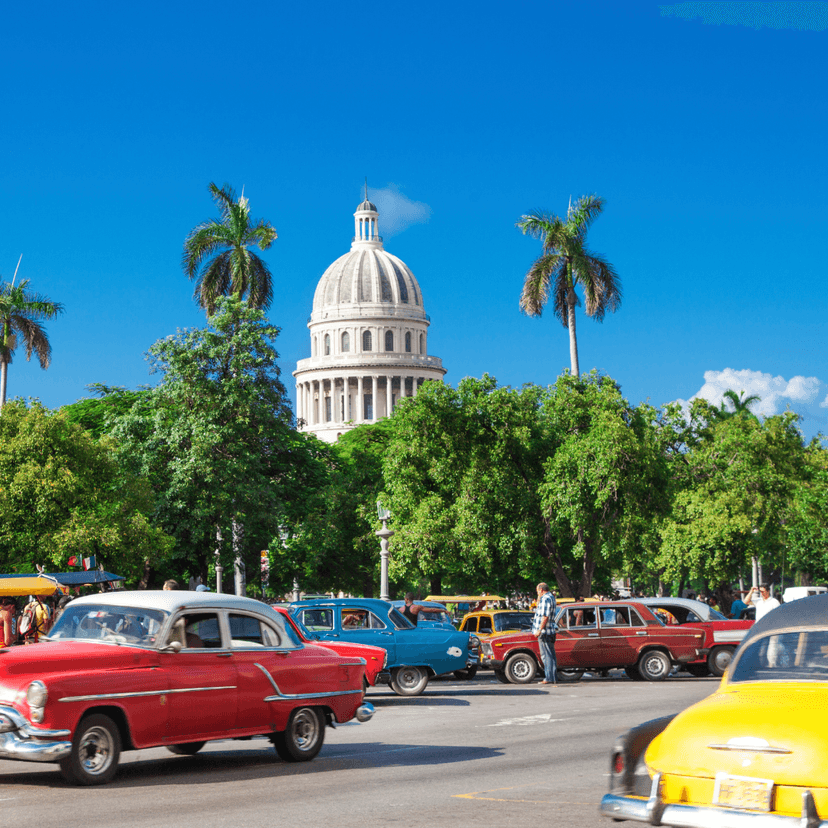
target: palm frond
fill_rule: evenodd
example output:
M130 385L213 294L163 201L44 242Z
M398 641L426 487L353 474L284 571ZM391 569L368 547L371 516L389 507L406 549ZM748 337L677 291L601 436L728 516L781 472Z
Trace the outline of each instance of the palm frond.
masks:
M215 311L215 306L219 297L229 295L231 291L232 281L232 272L231 251L225 250L206 264L196 281L194 289L194 297L200 306L210 315Z
M588 230L593 222L603 210L605 199L596 195L581 197L569 211L567 217L567 226L571 235L582 241L586 236Z
M16 331L25 347L26 359L30 360L33 353L37 355L39 363L43 369L48 368L51 360L51 347L44 329L38 321L22 314L17 314L12 319L12 326Z
M570 287L570 276L567 271L567 260L564 258L560 267L557 271L554 288L554 314L562 323L565 328L569 328L569 306L568 299ZM581 302L576 292L575 295L575 307L581 306Z
M597 321L602 321L607 311L616 311L621 303L621 289L620 280L612 265L600 257L590 254L586 249L582 248L572 259L573 270L577 277L577 282L582 287L586 301L585 312Z
M540 316L548 300L550 288L554 281L556 272L560 265L560 255L552 253L543 255L534 262L525 276L523 288L519 302L521 310L529 316Z
M212 181L209 185L209 190L222 216L225 221L231 214L232 206L237 202L236 192L227 182L220 188Z
M249 261L249 280L247 301L250 306L257 309L266 310L270 307L273 298L272 283L272 275L266 263L259 257L251 253Z

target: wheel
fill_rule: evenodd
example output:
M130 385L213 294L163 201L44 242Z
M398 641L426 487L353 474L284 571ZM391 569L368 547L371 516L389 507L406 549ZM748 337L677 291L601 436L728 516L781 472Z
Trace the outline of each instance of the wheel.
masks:
M637 666L639 672L643 678L649 681L662 681L670 674L672 667L671 659L664 652L656 650L652 650L643 654L640 659Z
M454 671L454 676L459 680L472 680L476 675L478 669L477 665L473 665L473 666L466 669L458 670Z
M624 670L627 677L635 681L642 681L643 679L636 666L630 665L626 667L625 666Z
M723 646L715 648L709 653L707 663L710 673L717 677L721 677L727 669L731 662L734 650L732 647Z
M197 754L204 746L207 742L201 741L199 742L195 742L173 745L168 745L167 748L170 752L177 755L190 756Z
M708 668L707 664L686 664L685 667L686 671L691 675L699 678L708 676L710 672Z
M557 671L557 677L559 682L566 683L579 681L582 677L585 671L581 669L571 668L559 669Z
M295 709L291 714L285 731L273 734L272 739L276 751L280 758L288 762L298 762L312 760L320 751L324 741L324 732L325 724L321 714L317 709L307 707Z
M397 695L404 696L419 696L425 689L429 680L428 674L424 668L409 666L398 667L394 672L391 683L391 688Z
M118 728L108 716L101 714L92 714L81 720L74 734L70 755L59 762L62 774L70 782L80 785L97 785L110 781L117 771L121 749L121 740Z
M532 682L536 675L537 671L537 665L534 659L528 655L521 652L510 657L505 664L505 672L506 676L511 683L520 684L524 684Z
M510 683L508 678L503 670L496 670L495 675L498 681L502 683Z

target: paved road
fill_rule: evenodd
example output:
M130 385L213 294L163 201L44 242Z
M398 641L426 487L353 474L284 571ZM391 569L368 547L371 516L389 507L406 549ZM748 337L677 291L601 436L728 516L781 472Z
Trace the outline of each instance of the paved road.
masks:
M676 677L660 683L633 682L625 678L591 679L549 690L535 684L524 687L499 684L484 673L473 682L435 681L421 698L405 699L375 688L368 697L378 710L372 722L328 729L322 754L309 764L287 764L278 760L266 740L211 743L196 757L175 757L163 748L124 754L119 774L110 785L80 790L65 784L55 766L0 761L0 828L56 825L89 828L198 828L304 826L343 828L362 826L532 826L543 823L562 828L613 825L597 815L597 805L607 786L608 753L617 734L642 721L679 710L713 692L716 680Z

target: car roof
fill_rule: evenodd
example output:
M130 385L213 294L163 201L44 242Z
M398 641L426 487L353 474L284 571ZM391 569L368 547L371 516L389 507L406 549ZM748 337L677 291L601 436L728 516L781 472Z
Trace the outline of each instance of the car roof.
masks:
M367 598L341 598L333 599L329 598L327 599L314 599L291 602L289 606L292 608L354 605L358 604L368 608L373 609L378 612L386 611L393 607L392 603L381 599Z
M793 628L814 629L828 629L828 594L821 594L796 600L789 603L783 604L767 613L762 619L754 624L743 640L743 647L753 639L776 631L789 630Z
M663 597L659 598L643 598L631 599L638 603L650 606L666 606L671 604L675 606L681 606L694 612L703 620L709 620L711 607L703 602L693 599L674 597Z
M250 598L230 594L181 590L139 590L119 591L94 594L74 599L68 606L90 604L133 607L143 609L154 609L172 613L183 607L238 609L273 612L267 604Z
M445 605L439 602L424 600L414 600L413 603L427 608L439 609L445 611L446 611ZM399 608L405 605L405 600L395 600L390 602L394 607Z

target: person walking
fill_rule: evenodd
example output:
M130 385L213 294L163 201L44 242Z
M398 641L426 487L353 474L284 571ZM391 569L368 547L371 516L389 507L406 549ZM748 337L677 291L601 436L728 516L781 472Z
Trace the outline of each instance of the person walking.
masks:
M540 684L557 686L557 668L555 651L556 629L555 619L556 611L556 600L546 584L542 582L537 585L537 604L533 620L532 633L538 639L540 652L544 667L545 677Z

